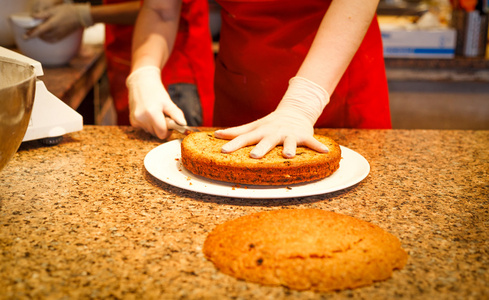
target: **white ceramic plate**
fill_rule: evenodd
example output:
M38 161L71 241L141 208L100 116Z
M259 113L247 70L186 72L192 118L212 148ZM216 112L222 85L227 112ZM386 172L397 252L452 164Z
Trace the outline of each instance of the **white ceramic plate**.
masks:
M333 192L352 186L363 180L369 174L370 166L367 160L362 156L356 152L348 148L341 146L342 154L342 158L339 169L329 177L321 180L303 184L297 184L286 186L264 186L235 184L212 180L194 174L186 170L181 164L180 160L181 156L181 152L180 148L181 140L174 140L156 147L147 154L144 160L145 167L149 173L158 179L168 184L187 190L206 194L229 197L244 198L258 198L262 199L299 197L315 195Z

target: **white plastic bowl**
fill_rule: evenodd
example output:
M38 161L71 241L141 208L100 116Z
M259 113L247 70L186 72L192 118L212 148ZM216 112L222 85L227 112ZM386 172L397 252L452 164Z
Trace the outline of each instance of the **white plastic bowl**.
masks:
M44 66L50 67L65 65L78 53L81 45L83 34L83 28L76 31L59 41L52 43L47 42L39 38L24 39L25 32L29 29L39 25L42 21L31 17L28 13L18 13L10 16L11 25L15 41L18 48L22 54L38 61Z

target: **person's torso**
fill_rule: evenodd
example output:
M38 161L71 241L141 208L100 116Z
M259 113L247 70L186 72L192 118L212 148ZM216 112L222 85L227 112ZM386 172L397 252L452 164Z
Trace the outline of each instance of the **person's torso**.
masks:
M307 53L315 37L320 24L331 2L322 0L215 0L222 6L222 21L220 45L216 66L215 91L216 95L215 126L232 126L244 124L265 116L274 110L282 98L288 86L288 81L295 76ZM380 33L376 20L374 19L360 47L331 97L331 101L316 124L320 127L344 127L363 126L364 122L362 114L367 113L370 106L372 111L376 110L375 103L368 103L374 99L372 95L376 90L382 103L381 114L385 114L387 91ZM352 102L361 102L362 109L350 108ZM390 117L388 121L382 123L390 124Z

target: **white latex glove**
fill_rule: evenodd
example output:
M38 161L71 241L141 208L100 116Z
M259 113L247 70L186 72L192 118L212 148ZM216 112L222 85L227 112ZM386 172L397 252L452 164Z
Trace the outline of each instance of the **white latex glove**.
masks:
M43 11L56 5L62 4L65 1L61 0L32 0L30 3L30 7L31 13L38 13Z
M216 138L233 139L222 147L222 153L229 153L246 146L250 145L257 144L250 153L251 158L261 158L272 149L279 144L283 144L283 156L290 159L296 155L296 147L299 145L308 147L319 152L328 153L328 148L313 137L314 131L313 127L325 107L329 101L329 95L323 88L307 79L300 77L294 77L289 82L289 86L283 98L275 111L264 117L256 121L244 125L223 130L219 130L215 132Z
M130 120L132 126L140 128L161 139L168 137L170 133L168 130L165 119L165 114L181 125L186 125L186 120L181 109L174 104L162 83L161 78L161 73L160 69L154 66L144 66L132 72L127 79L126 84L129 91L129 98Z
M37 13L31 14L35 18L44 20L45 21L27 33L27 38L31 38L38 37L49 42L55 42L65 37L80 28L87 27L93 25L93 20L90 11L90 3L84 4L63 4L57 5Z

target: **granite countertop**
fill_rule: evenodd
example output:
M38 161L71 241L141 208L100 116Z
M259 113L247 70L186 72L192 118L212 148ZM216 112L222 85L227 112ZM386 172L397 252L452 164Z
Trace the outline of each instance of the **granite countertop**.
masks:
M360 184L333 193L290 199L243 199L205 195L180 189L159 181L145 170L143 160L146 154L162 142L130 127L112 127L86 126L83 131L67 135L59 145L46 147L35 141L24 143L0 175L0 299L76 299L99 298L124 299L344 299L489 299L489 131L409 130L320 130L319 133L331 136L341 144L363 155L370 162L371 172ZM281 287L269 287L242 281L221 273L203 256L201 249L207 234L219 223L255 212L284 208L317 208L349 215L378 225L398 237L409 254L408 264L400 271L396 271L391 279L358 289L327 293L301 292ZM170 138L181 138L177 133Z

